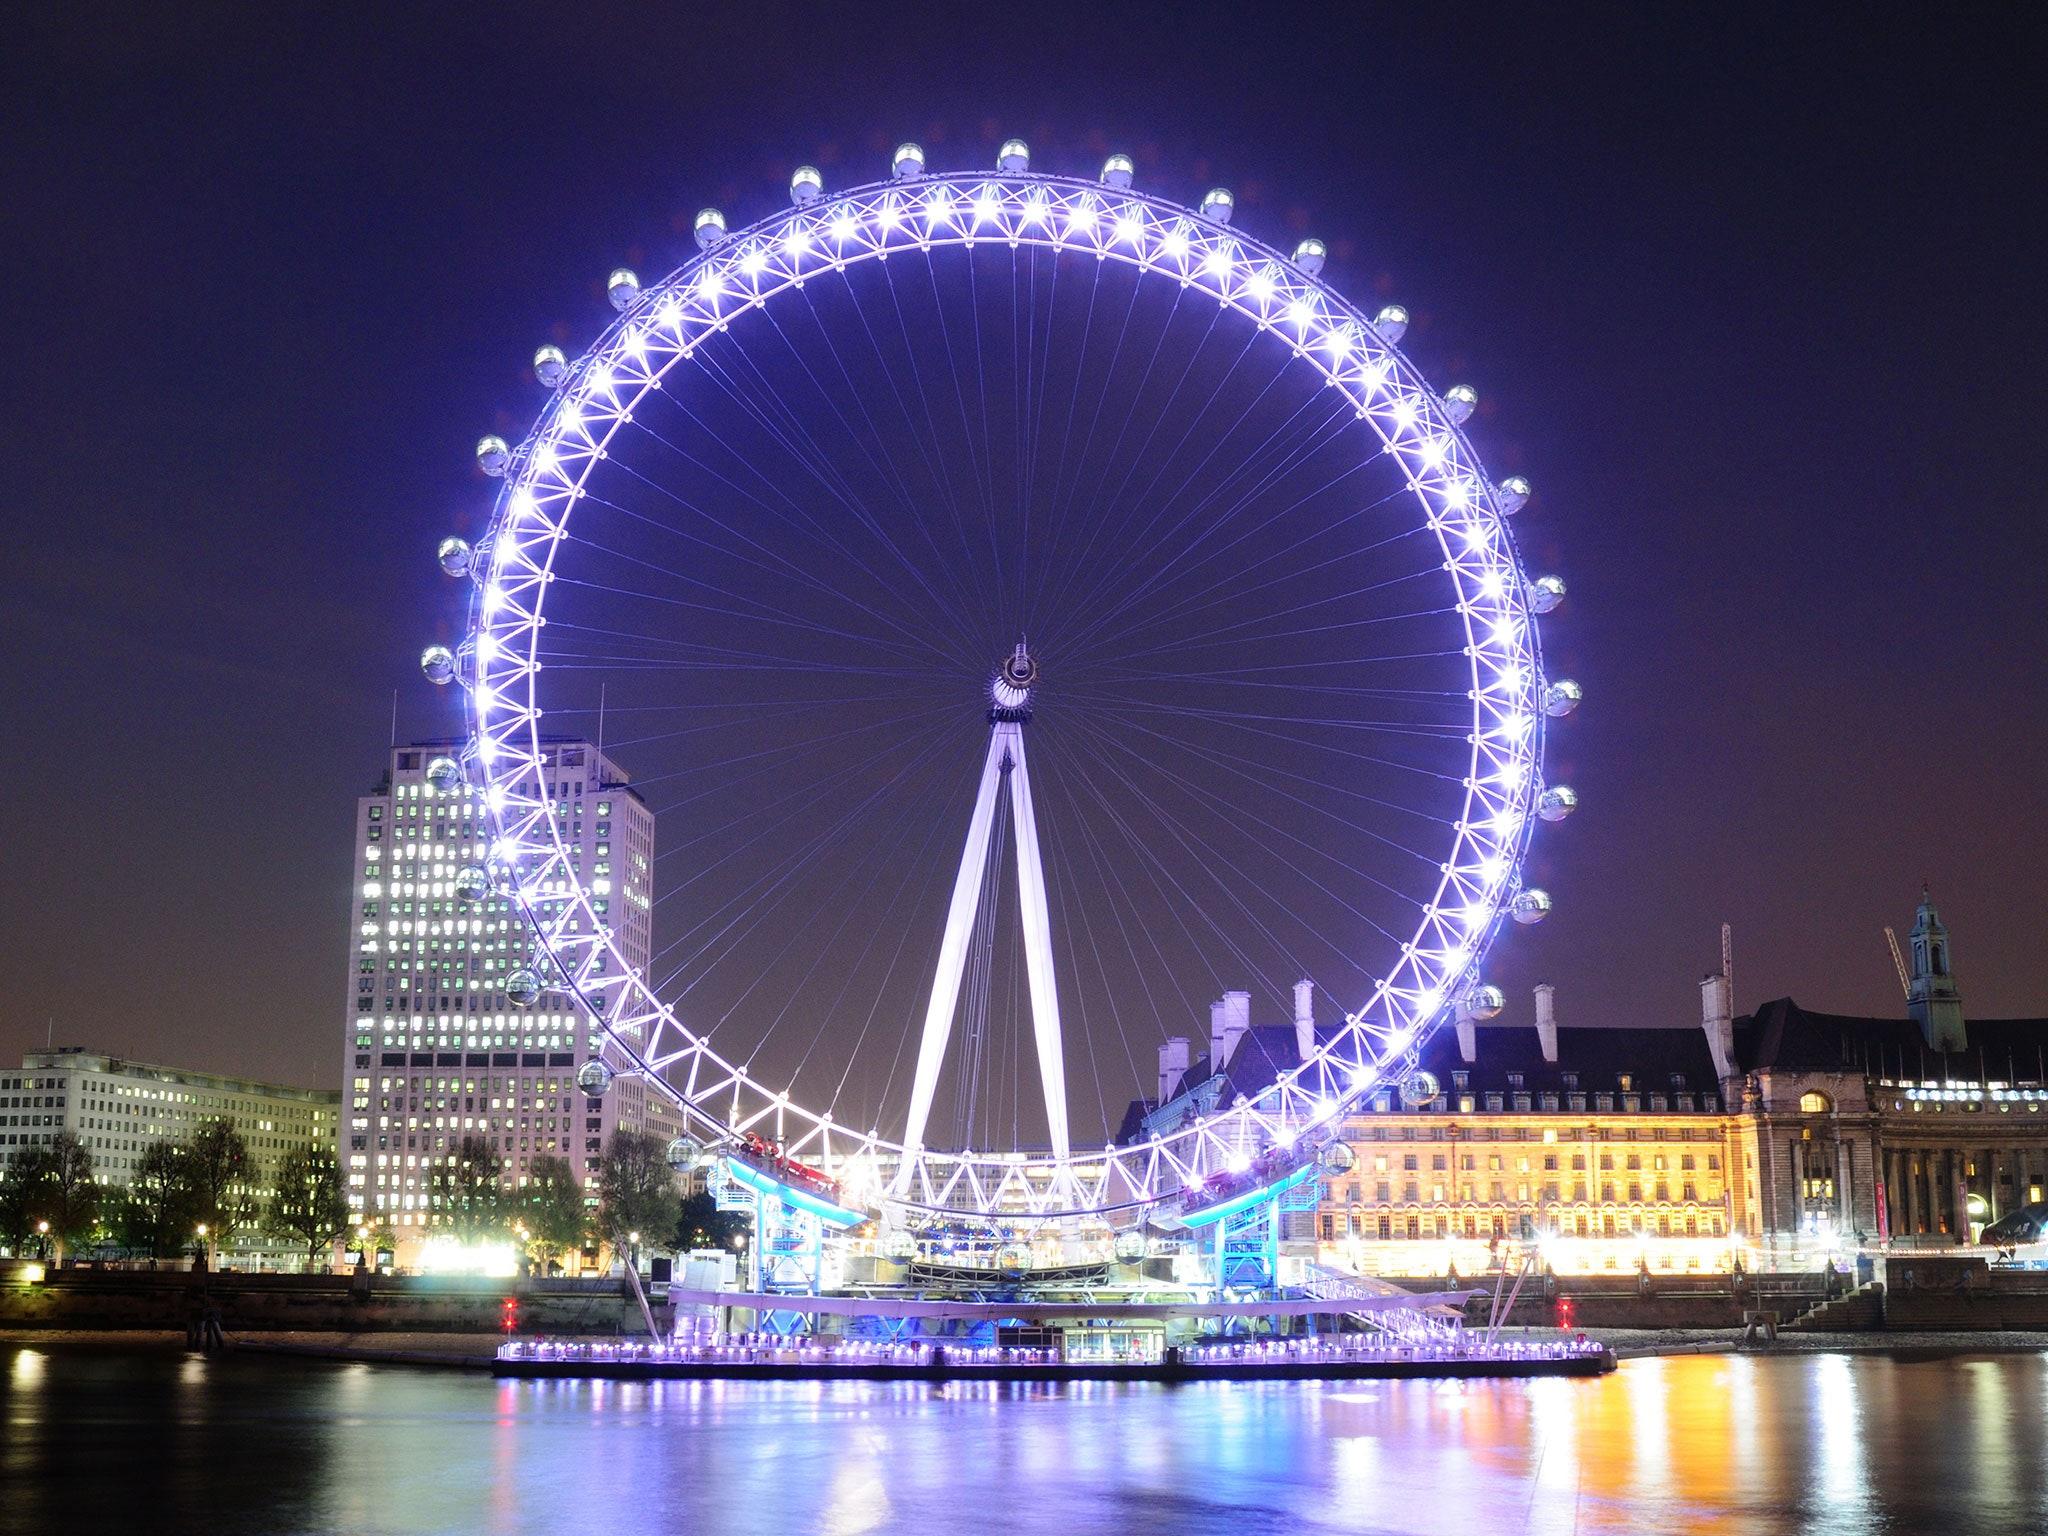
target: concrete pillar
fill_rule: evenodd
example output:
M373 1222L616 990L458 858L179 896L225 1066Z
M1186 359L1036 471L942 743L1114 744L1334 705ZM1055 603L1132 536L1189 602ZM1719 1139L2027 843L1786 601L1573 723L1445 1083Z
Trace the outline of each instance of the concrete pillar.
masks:
M1958 1244L1968 1243L1969 1221L1967 1207L1967 1173L1968 1153L1961 1149L1955 1149L1948 1154L1950 1174L1949 1181L1949 1195L1951 1210L1951 1229L1953 1240Z
M1806 1142L1796 1137L1791 1143L1789 1156L1792 1200L1789 1219L1781 1224L1781 1228L1796 1233L1803 1230L1806 1170Z

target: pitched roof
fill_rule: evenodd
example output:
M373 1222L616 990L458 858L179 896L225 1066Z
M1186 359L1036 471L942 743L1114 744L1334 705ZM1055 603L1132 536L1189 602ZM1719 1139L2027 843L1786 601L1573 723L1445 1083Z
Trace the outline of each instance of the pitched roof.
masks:
M1685 1092L1716 1091L1718 1081L1704 1032L1696 1027L1654 1026L1626 1029L1564 1025L1557 1030L1557 1061L1545 1060L1537 1030L1528 1024L1479 1026L1475 1039L1475 1062L1467 1063L1460 1058L1455 1028L1439 1029L1423 1052L1423 1064L1444 1083L1453 1070L1467 1073L1469 1087L1479 1091L1617 1091L1622 1075L1630 1076L1634 1092L1660 1092L1672 1086L1672 1077L1683 1077ZM1522 1078L1518 1089L1508 1083L1510 1073ZM1564 1082L1566 1073L1576 1078L1575 1087Z
M1765 1004L1735 1021L1737 1061L1745 1071L1828 1072L1853 1071L1885 1078L1934 1081L1959 1075L1977 1081L2048 1082L2048 1019L1970 1020L1966 1027L1967 1046L1963 1051L1945 1053L1929 1047L1917 1020L1829 1014L1806 1010L1788 997Z

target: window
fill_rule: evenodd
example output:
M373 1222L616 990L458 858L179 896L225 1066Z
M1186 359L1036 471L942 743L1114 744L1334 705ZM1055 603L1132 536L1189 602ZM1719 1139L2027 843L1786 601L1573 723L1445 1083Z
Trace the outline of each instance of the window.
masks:
M1827 1113L1831 1108L1831 1103L1826 1095L1817 1091L1809 1091L1801 1095L1799 1102L1799 1110L1803 1113Z

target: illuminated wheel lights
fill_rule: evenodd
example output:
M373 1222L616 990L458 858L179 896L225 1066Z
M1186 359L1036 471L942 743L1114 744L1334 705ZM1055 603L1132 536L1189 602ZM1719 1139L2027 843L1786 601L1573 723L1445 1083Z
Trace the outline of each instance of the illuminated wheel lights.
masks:
M512 895L565 986L602 1026L609 1058L666 1092L707 1135L722 1138L736 1125L769 1127L793 1154L830 1167L902 1160L905 1149L876 1131L856 1132L751 1076L688 1027L627 964L573 866L544 791L539 645L548 586L578 498L638 401L737 317L859 262L993 243L1094 254L1201 293L1290 345L1298 362L1343 394L1401 473L1439 546L1469 660L1471 713L1463 771L1464 805L1434 893L1392 971L1307 1061L1259 1096L1152 1139L1061 1159L1021 1152L915 1151L903 1203L1001 1208L1044 1216L1131 1210L1226 1167L1249 1144L1331 1135L1346 1106L1391 1077L1475 984L1481 959L1507 911L1529 923L1549 912L1547 894L1522 888L1518 872L1539 805L1553 820L1577 800L1542 783L1543 722L1577 707L1578 685L1544 680L1534 617L1562 600L1562 582L1524 576L1506 522L1532 494L1520 476L1493 482L1461 428L1477 397L1461 385L1439 395L1398 347L1409 315L1392 304L1367 317L1322 281L1323 245L1304 240L1290 259L1230 224L1235 200L1217 188L1198 211L1130 188L1130 161L1113 155L1098 182L1027 173L1028 150L1013 140L996 174L930 174L915 144L896 151L893 179L828 195L809 166L792 178L790 207L733 233L713 208L694 221L700 254L655 284L620 268L607 287L620 316L579 361L546 347L535 356L535 376L557 391L518 447L488 436L476 445L479 466L504 480L489 534L463 564L479 585L462 659L437 646L422 659L431 680L465 682L475 732L469 753L494 829L492 876Z

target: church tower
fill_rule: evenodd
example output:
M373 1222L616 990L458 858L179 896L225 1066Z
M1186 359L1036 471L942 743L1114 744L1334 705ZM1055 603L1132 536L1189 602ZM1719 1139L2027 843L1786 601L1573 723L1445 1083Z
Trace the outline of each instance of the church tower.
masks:
M1908 994L1909 1014L1919 1023L1929 1048L1946 1052L1965 1050L1966 1036L1961 996L1952 972L1948 933L1932 904L1925 886L1910 936L1912 971Z

